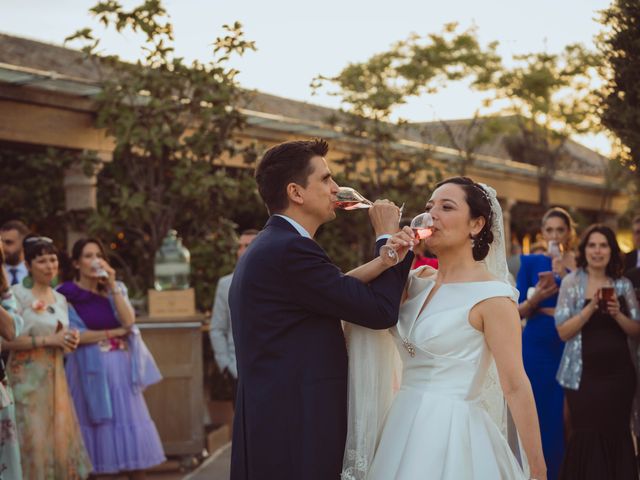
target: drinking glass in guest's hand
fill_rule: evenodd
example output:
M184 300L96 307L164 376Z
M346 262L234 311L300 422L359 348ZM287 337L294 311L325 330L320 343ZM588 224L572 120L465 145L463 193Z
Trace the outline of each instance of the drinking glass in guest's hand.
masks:
M563 254L563 247L561 243L557 241L553 240L549 240L547 246L547 254L552 258L561 258Z
M601 288L599 294L599 309L603 312L608 312L608 303L615 301L615 291L613 286L605 286Z

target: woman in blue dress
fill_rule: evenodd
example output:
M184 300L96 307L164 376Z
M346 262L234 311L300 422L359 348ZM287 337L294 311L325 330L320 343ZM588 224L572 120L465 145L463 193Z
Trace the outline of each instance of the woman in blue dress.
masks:
M564 399L562 388L555 379L564 345L555 328L554 316L560 282L565 275L575 269L575 257L572 247L575 240L575 232L570 214L561 208L555 207L545 213L542 220L542 236L547 245L555 244L561 248L549 248L546 254L523 255L517 278L517 288L520 292L519 309L521 317L528 319L523 334L523 357L525 369L532 385L539 419L544 454L548 472L548 480L557 480L564 452L563 406Z

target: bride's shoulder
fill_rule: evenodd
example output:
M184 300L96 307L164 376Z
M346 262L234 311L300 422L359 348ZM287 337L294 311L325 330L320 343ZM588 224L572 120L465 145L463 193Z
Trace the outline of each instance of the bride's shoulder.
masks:
M415 296L428 287L430 283L435 281L437 274L437 270L427 265L425 265L413 270L409 273L408 279L403 296L403 301L404 301Z
M428 265L424 265L415 269L410 272L410 277L414 278L423 279L429 279L434 280L437 274L437 270L432 267Z

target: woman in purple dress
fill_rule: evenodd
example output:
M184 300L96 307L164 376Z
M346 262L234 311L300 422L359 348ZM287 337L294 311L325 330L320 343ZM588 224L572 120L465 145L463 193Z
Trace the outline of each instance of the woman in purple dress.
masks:
M144 479L146 469L163 462L165 458L158 432L149 414L142 392L145 387L162 379L153 360L146 348L135 325L135 316L123 284L115 280L115 272L106 261L104 248L99 240L92 238L77 240L72 249L72 266L75 272L74 281L65 282L58 288L78 315L69 315L80 331L80 348L68 358L66 369L69 384L86 446L97 474L128 472L131 479Z

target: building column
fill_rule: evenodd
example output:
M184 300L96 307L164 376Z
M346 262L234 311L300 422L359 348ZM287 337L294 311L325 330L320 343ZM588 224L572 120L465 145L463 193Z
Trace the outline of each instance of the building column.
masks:
M504 198L500 200L500 204L502 208L503 212L503 224L505 239L506 255L509 256L511 252L511 212L513 208L517 203L517 200L510 198Z
M82 164L75 164L66 170L64 174L63 184L65 192L65 210L71 214L71 220L67 232L67 247L69 251L74 243L80 238L86 236L86 222L90 213L97 208L97 175L105 162L111 161L113 155L109 152L99 152L97 156L100 161L96 166L92 175L87 176Z

